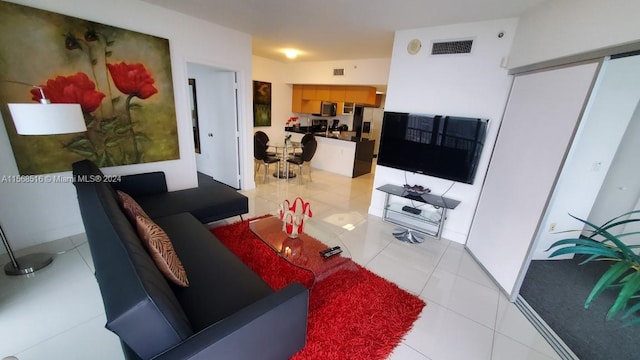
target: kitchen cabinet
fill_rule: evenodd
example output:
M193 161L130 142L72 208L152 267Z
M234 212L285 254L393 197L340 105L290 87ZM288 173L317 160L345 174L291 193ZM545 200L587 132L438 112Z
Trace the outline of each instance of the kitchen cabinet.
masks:
M322 100L317 98L317 89L315 85L302 85L302 100Z
M331 86L329 85L316 85L316 94L314 100L317 100L326 101L330 99L330 92Z
M331 86L330 91L329 97L329 101L335 102L340 103L338 102L343 102L345 101L345 97L346 91L345 87L339 86Z
M292 112L297 113L302 113L311 114L320 112L320 105L322 101L329 101L337 103L337 115L350 114L354 104L370 105L379 107L380 103L380 96L376 96L376 88L371 86L354 86L332 85L310 85L294 84L292 90Z
M375 96L375 100L374 107L376 108L380 108L382 104L382 95L380 94L376 94Z
M300 113L309 114L316 114L320 112L321 108L321 100L303 100L301 105L301 109Z
M347 88L345 96L345 101L354 103L367 105L371 105L375 104L376 100L376 88L367 86L352 86Z
M351 137L345 138L335 138L317 134L315 137L318 144L316 152L311 162L313 168L353 178L372 172L373 155L374 141L366 139L356 140L351 140ZM299 141L304 134L294 131L286 131L287 135L292 135L291 141Z
M292 110L290 110L294 113L302 113L302 85L293 85L292 94Z

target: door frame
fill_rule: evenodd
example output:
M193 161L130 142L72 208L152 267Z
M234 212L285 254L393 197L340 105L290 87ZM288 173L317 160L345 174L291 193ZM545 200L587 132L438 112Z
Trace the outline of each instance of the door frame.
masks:
M237 155L237 166L238 170L237 179L233 187L239 189L246 189L254 186L252 182L252 176L247 176L248 172L247 167L249 162L247 160L247 142L246 138L248 133L246 102L247 92L245 84L245 72L241 69L235 68L226 64L215 63L194 58L187 58L184 62L185 72L187 79L191 77L189 71L190 65L200 66L218 70L222 72L230 72L235 74L235 99L236 135L235 134L236 142L235 152ZM201 141L201 147L204 146L205 140L207 136L206 132L200 135ZM201 133L203 130L203 125L202 116L200 116L200 123ZM185 89L189 91L187 80L185 80ZM194 152L194 158L201 155ZM199 171L197 160L195 168Z

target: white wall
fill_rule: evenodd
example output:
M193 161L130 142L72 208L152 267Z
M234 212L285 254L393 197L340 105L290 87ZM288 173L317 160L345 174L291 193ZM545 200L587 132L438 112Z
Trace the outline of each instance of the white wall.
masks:
M112 0L107 2L98 0L22 0L13 2L170 39L170 46L181 159L177 160L103 169L107 174L126 174L160 170L166 172L169 189L191 188L197 184L195 158L194 154L186 69L188 61L239 71L241 96L240 100L241 132L241 157L243 174L250 174L243 177L252 181L242 186L248 189L253 183L253 163L250 143L252 134L251 81L251 36L137 0ZM79 233L84 231L79 212L73 184L1 184L0 189L0 222L14 249L18 249ZM0 175L18 175L17 168L4 126L0 126Z
M393 50L385 107L385 111L396 111L478 117L490 119L489 129L474 184L455 183L446 196L462 202L455 210L449 212L442 237L461 243L465 243L502 116L512 79L501 65L502 58L509 54L518 19L503 19L492 21L417 29L396 32ZM435 40L469 39L474 38L472 54L430 56L430 43ZM434 194L441 194L451 185L450 181L422 175L407 173L407 183L429 187ZM405 172L393 169L377 166L373 188L389 183L400 185L405 184ZM384 195L374 189L369 213L381 217ZM406 50L408 42L418 38L423 44L422 50L416 55L409 55ZM498 32L504 32L504 37L498 38Z
M287 120L294 115L291 111L292 99L292 85L287 82L288 64L256 56L253 56L253 80L268 82L272 83L272 119L271 126L267 127L254 127L254 131L262 131L268 134L271 141L280 142L284 142L284 128Z
M640 152L640 105L640 56L619 59L615 62L622 61L629 65L634 64L621 80L620 88L611 97L611 104L620 110L610 116L610 120L618 119L622 120L626 117L632 116L629 124L617 150L613 161L597 197L588 219L595 224L602 224L614 217L638 208L636 204L640 199L640 169L637 165Z
M546 259L550 253L545 251L555 241L567 238L568 234L558 232L583 229L584 224L572 218L569 214L582 219L587 219L611 165L619 145L640 98L640 56L605 61L600 72L574 140L557 183L539 232L533 259ZM640 185L635 185L638 181L632 181L636 193L640 189ZM610 216L602 222L622 213L617 214L606 211ZM627 211L635 204L637 197L629 200L632 204ZM571 258L571 256L553 258L556 259ZM551 231L551 224L555 224L555 229Z
M526 13L521 16L509 61L509 67L516 67L593 50L640 40L640 28L637 17L640 12L640 2L631 0L564 0L562 1L550 1Z
M364 59L332 61L306 62L296 62L287 64L287 75L286 82L292 84L324 84L347 85L383 85L387 84L390 66L390 59L385 58L383 59ZM340 68L344 69L344 76L333 76L333 70L333 69Z

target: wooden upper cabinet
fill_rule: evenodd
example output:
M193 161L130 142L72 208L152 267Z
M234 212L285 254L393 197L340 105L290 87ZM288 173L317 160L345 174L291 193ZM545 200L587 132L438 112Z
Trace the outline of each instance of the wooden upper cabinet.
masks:
M302 102L301 113L309 114L313 114L321 112L320 111L321 104L321 100L303 100Z
M292 91L292 110L290 110L294 113L301 113L302 111L302 92L303 88L302 85L295 85L294 83Z
M328 100L334 102L344 102L345 100L346 88L342 86L331 86L330 88L330 92Z
M338 116L341 112L341 108L344 103L353 103L365 105L370 105L379 107L380 102L379 97L376 97L376 88L371 86L353 86L331 85L308 85L294 84L292 90L292 112L297 113L318 113L320 110L320 105L321 101L331 101L339 104Z
M317 90L316 86L312 85L302 85L302 99L305 100L316 100L317 98Z
M330 98L330 90L331 86L327 85L316 85L316 95L315 100L328 101Z
M345 102L337 102L336 116L337 115L343 115L344 103Z
M382 105L382 95L380 94L376 94L375 97L375 102L374 107L376 108L380 108Z
M372 105L376 104L376 88L368 86L351 86L346 89L345 100L347 102L351 102L359 104Z

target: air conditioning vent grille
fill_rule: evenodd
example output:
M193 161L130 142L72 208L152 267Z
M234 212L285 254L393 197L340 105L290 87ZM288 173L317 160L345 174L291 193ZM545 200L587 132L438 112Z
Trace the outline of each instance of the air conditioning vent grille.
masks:
M433 42L431 55L459 54L466 54L470 53L472 48L473 40L463 40L461 41Z
M344 76L344 68L341 68L337 69L333 69L333 75L336 76Z

